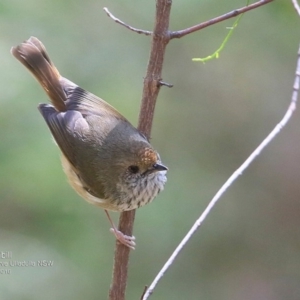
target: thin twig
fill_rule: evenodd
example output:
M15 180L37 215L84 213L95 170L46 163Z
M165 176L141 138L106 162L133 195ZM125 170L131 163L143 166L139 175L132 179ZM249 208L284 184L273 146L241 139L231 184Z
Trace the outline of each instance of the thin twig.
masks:
M239 9L236 9L232 11L220 16L196 25L182 30L176 31L174 31L170 33L170 37L171 39L176 38L180 38L186 35L202 29L204 28L223 21L239 15L250 10L254 9L258 7L274 1L275 0L261 0L259 1Z
M140 300L143 300L143 298L146 292L148 287L146 286L145 285L144 290L140 298Z
M130 30L135 32L139 34L149 35L153 34L151 33L153 32L140 29L135 28L129 25L117 18L105 7L103 9L109 17L115 21L117 23L125 27Z
M158 83L162 86L165 86L171 88L175 85L162 81L161 79Z
M286 124L287 124L296 108L296 105L298 97L300 78L300 47L299 45L297 64L294 83L293 87L293 91L290 104L283 118L275 127L272 131L262 142L247 159L229 178L215 195L199 218L197 220L187 234L180 243L163 267L150 285L142 299L145 300L149 298L157 284L171 265L180 252L205 219L219 199L232 184L254 160L261 152L275 137Z
M300 7L298 2L296 1L298 0L292 0L293 5L299 16L300 16Z

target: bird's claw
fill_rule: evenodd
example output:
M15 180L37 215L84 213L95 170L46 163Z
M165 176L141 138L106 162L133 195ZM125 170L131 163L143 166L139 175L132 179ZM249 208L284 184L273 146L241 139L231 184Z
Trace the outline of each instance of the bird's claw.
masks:
M135 237L133 236L129 236L124 234L120 231L116 229L112 228L111 227L110 232L111 232L115 235L116 239L121 243L133 250L135 250L135 245L136 245L135 241Z

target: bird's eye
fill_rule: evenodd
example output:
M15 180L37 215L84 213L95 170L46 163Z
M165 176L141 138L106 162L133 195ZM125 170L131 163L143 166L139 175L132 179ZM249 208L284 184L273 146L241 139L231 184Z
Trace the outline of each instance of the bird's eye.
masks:
M139 172L139 167L135 165L130 165L132 166L128 166L130 167L128 168L131 173L135 174Z

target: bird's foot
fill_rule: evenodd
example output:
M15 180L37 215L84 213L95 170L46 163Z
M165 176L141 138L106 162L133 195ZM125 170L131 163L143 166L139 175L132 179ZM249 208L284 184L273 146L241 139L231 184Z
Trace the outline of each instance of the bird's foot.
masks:
M116 239L121 243L133 250L135 250L135 245L136 245L135 241L135 237L134 236L130 236L126 235L120 231L114 228L111 228L110 231L111 232L115 235Z

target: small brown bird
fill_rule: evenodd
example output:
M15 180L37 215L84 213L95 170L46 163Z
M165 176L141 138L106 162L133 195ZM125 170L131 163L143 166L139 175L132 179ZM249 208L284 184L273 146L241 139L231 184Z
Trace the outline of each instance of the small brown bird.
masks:
M87 201L104 209L112 225L112 231L120 242L133 249L135 245L134 237L127 236L117 230L110 217L107 210L122 212L123 211L132 210L151 202L164 187L166 180L167 167L162 164L159 155L152 147L146 138L135 128L115 109L103 100L73 83L60 75L47 54L44 46L37 38L32 37L20 45L11 49L11 53L33 74L50 98L52 105L41 103L38 107L62 153L62 165L70 184L79 195Z

